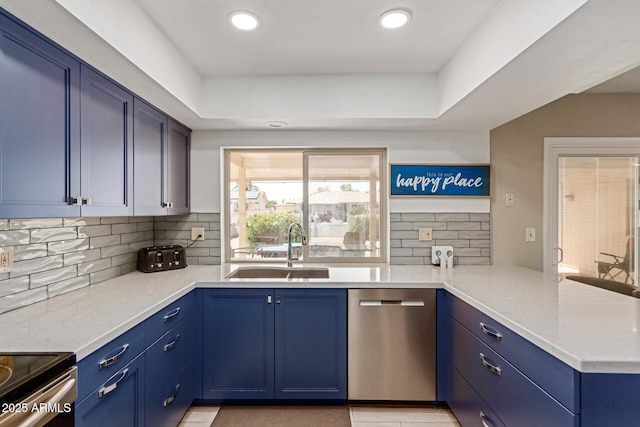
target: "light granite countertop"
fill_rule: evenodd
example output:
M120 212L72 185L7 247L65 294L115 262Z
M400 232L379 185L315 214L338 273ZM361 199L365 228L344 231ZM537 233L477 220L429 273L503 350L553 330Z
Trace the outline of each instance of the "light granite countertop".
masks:
M506 326L580 372L640 373L640 300L567 280L559 283L553 278L540 272L519 267L481 266L456 266L453 270L441 272L440 268L429 266L390 266L386 265L330 267L330 279L225 279L226 274L238 265L190 266L185 269L151 274L135 272L0 315L0 351L74 351L80 360L170 303L196 288L283 288L287 287L342 288L391 288L420 287L443 288Z

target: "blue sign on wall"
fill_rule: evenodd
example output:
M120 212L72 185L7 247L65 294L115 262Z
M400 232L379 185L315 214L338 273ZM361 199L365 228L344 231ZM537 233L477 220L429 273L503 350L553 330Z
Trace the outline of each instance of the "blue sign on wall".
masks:
M490 197L490 165L483 164L390 164L390 196L409 196L486 197Z

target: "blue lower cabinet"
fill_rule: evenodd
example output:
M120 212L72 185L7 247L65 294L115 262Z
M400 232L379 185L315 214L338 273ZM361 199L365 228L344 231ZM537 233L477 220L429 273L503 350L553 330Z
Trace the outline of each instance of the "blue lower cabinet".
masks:
M160 393L155 401L148 406L146 412L146 426L153 427L172 427L177 426L193 401L194 378L193 371L193 366L190 361L169 383Z
M342 400L346 399L346 347L347 343L346 330L346 292L341 289L282 289L276 291L275 330L275 397L279 399L333 399Z
M476 426L505 427L501 421L490 408L478 395L475 391L460 374L454 367L449 364L449 369L446 371L449 395L447 402L449 406L462 426Z
M203 399L225 400L232 399L273 399L274 372L273 368L274 346L274 291L267 289L213 289L203 291Z
M144 398L145 394L145 358L143 353L132 361L102 384L99 388L90 393L87 397L76 405L75 412L75 427L85 427L144 426L145 418Z
M203 292L203 398L220 402L244 399L264 400L273 399L327 399L346 400L346 291L330 289L211 289Z

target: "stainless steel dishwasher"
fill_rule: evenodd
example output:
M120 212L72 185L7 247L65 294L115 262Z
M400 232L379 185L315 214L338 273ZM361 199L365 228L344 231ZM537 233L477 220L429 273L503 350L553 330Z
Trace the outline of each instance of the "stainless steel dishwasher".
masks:
M349 289L348 294L348 400L421 401L436 401L436 289Z

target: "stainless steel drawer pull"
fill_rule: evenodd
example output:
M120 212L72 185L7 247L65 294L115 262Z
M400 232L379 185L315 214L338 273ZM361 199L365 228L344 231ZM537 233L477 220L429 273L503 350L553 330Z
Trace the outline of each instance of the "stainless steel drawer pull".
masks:
M180 386L180 384L177 384L175 388L175 393L171 396L167 398L163 401L163 407L166 407L174 401L177 396Z
M363 307L391 306L416 307L422 307L425 305L423 300L360 300L359 305Z
M486 416L483 412L484 411L480 411L480 416L482 424L482 427L491 427L490 424L487 423Z
M180 339L180 334L177 334L174 340L174 341L171 342L164 345L164 352L165 352L171 349L177 344L179 339Z
M128 372L128 368L123 370L120 374L119 378L111 384L107 386L105 386L98 390L98 397L101 398L113 391L116 390L121 381L127 376ZM112 377L107 381L109 381L114 377Z
M113 364L119 360L124 354L127 350L129 346L129 344L124 344L119 352L113 356L105 359L99 362L99 370L100 370Z
M500 368L492 363L491 362L483 353L480 353L479 356L481 360L483 365L492 372L499 376L501 375L501 368Z
M181 308L179 307L177 307L177 308L168 313L163 317L164 321L165 322L169 321L172 318L176 316L180 313Z
M501 341L502 337L502 335L495 329L489 326L482 322L480 322L480 326L482 331L485 335L489 336L497 340L497 341Z

